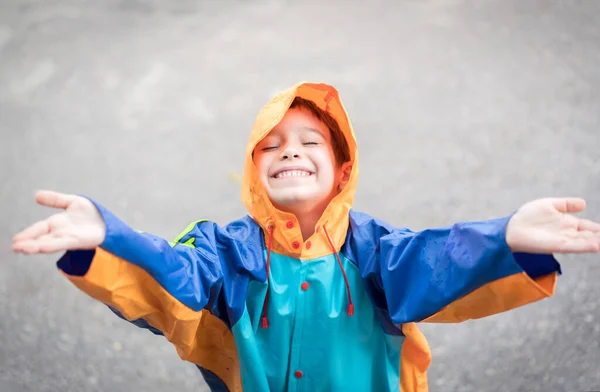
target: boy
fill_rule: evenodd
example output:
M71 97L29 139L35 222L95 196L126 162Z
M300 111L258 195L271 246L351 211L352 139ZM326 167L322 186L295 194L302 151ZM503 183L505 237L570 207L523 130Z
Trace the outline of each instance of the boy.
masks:
M67 251L57 264L66 277L87 294L103 302L125 319L165 337L175 345L180 358L196 363L212 391L426 391L430 350L424 337L416 327L415 322L458 322L501 312L552 296L560 267L552 254L600 251L600 224L568 214L584 210L585 201L575 198L540 199L526 204L511 216L487 221L456 223L453 227L416 232L397 228L351 209L358 173L358 153L352 127L336 90L325 84L299 83L275 97L259 113L247 147L241 198L251 215L221 227L206 221L194 222L172 243L148 234L135 232L99 204L79 196L40 191L36 198L39 204L66 210L24 230L13 239L14 251L30 254Z

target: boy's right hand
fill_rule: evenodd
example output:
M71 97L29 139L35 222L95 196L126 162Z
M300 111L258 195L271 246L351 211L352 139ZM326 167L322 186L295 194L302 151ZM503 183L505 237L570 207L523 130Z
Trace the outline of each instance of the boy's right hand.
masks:
M37 203L41 205L64 210L30 226L13 237L13 251L27 254L50 253L72 250L94 249L104 241L106 229L102 216L92 202L81 196L71 195L50 191L38 191L35 197Z

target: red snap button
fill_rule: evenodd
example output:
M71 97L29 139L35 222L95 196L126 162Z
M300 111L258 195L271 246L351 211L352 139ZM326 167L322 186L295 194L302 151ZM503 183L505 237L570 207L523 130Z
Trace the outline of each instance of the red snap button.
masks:
M308 241L306 243L306 249L310 249L311 247L311 243L312 242Z
M294 223L293 221L289 221L286 223L286 227L289 229L290 229L294 227Z
M292 244L293 248L297 249L298 247L299 249L300 245L298 241L293 241Z
M308 290L308 289L310 285L308 282L303 282L301 285L302 290L304 290L304 291Z
M303 372L299 371L296 371L294 374L296 378L302 378L303 376Z

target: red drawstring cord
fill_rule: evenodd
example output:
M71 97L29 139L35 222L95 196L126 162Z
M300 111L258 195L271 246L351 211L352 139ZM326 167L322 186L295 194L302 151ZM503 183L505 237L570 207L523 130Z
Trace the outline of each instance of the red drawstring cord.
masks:
M268 324L267 311L268 305L269 283L270 265L270 261L272 242L274 230L274 225L269 225L270 232L267 250L266 272L267 290L264 301L263 306L262 318L261 319L262 324L262 328L268 328Z
M325 225L324 224L323 228L329 243L337 259L338 264L342 272L347 290L348 301L347 316L354 316L354 305L352 300L350 287L346 272L345 271L342 264L341 259L329 235ZM266 273L267 285L268 285L270 270L270 261L274 226L269 226L270 231L267 249ZM264 301L261 322L262 328L268 328L269 322L268 324L267 312L269 295L268 286Z
M329 243L337 259L340 268L343 274L347 291L348 301L349 302L347 312L348 316L354 316L354 305L352 301L351 292L349 282L346 273L344 269L339 255L335 248L335 247L328 233L325 225L323 225L323 228Z

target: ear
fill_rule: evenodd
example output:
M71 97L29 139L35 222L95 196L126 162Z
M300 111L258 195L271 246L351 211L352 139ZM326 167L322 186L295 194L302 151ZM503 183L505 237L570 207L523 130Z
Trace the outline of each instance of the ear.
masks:
M346 186L350 178L350 175L352 171L353 166L353 162L352 161L348 161L343 164L340 169L340 182L338 186L340 192Z

